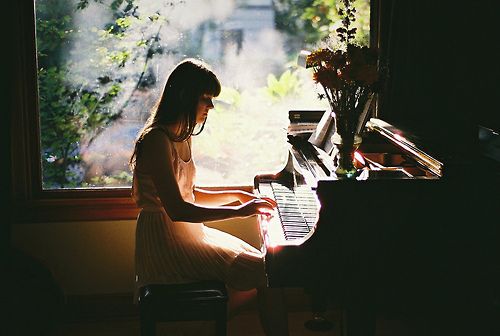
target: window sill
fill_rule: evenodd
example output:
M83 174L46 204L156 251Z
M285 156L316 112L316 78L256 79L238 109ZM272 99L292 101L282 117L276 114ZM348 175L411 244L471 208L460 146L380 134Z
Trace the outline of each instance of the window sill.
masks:
M129 197L113 197L109 198L89 198L81 199L77 198L69 199L48 199L24 202L20 203L15 209L15 222L20 223L44 223L53 222L86 221L111 220L131 220L136 218L139 212L133 200Z
M83 190L47 191L42 193L40 199L25 201L18 201L14 209L14 221L17 223L43 223L58 222L91 221L130 220L136 220L140 210L136 205L130 195L130 188L118 188L106 190L101 189L93 190ZM252 186L222 186L220 187L203 187L204 189L213 190L220 190L235 189L253 192Z

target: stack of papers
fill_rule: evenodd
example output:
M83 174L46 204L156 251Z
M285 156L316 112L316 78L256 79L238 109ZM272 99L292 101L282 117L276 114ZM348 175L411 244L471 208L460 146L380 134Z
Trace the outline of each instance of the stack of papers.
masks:
M295 135L306 134L306 133L310 134L314 132L317 126L317 123L307 123L303 122L305 123L298 123L290 124L288 127L288 134Z
M289 110L289 117L290 123L288 127L288 134L295 135L309 135L315 131L319 122L321 118L325 112L324 110Z

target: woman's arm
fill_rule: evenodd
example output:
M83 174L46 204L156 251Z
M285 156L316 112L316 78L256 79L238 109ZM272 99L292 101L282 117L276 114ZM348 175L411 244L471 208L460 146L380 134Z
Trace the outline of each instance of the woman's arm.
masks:
M198 187L194 188L195 203L201 205L209 206L228 205L237 205L245 203L253 199L258 198L256 195L240 190L223 190L217 191L209 190Z
M278 206L277 205L276 201L270 198L265 197L261 198L254 194L241 190L223 190L217 191L207 190L202 188L196 187L194 191L195 201L197 204L209 206L226 205L234 205L243 204L256 199L260 199L264 200L268 202L274 207Z
M198 222L205 222L237 217L245 217L257 214L269 215L274 205L267 201L259 199L251 199L238 206L205 206L197 205L184 201L181 195L177 181L175 177L172 159L172 145L165 134L158 130L153 130L143 139L142 152L137 164L140 168L151 175L164 209L173 221Z

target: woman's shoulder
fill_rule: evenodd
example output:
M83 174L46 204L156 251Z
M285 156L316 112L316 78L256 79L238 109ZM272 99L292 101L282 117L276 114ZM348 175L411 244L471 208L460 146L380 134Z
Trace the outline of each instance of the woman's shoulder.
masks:
M168 131L164 128L160 126L152 126L145 132L144 137L145 138L150 138L165 139L169 141L170 142L171 141L169 135Z
M146 132L145 133L143 137L143 141L146 146L151 145L164 145L168 147L172 147L172 142L169 136L167 131L161 127L157 126L153 126Z

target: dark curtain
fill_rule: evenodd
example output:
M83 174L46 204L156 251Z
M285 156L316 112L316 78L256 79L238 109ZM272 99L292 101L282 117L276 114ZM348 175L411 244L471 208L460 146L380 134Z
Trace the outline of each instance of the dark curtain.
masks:
M2 69L0 79L0 109L1 113L0 132L0 154L2 158L2 173L0 179L0 202L1 206L0 233L0 255L3 261L10 247L11 217L12 202L11 187L11 131L10 127L11 123L11 115L13 108L13 97L14 93L13 86L15 75L14 71L16 60L19 56L16 51L16 43L15 24L18 12L17 10L17 1L9 9L10 13L1 20L1 39L4 46L2 53L2 62L0 62Z
M497 4L476 3L471 1L439 1L381 0L380 42L383 58L389 66L389 76L380 102L379 117L417 135L422 141L423 146L432 148L431 152L453 164L459 165L474 152L477 141L477 126L481 125L500 130L499 119L500 110L494 98L499 92L499 54L495 45L498 38L494 25L499 19L493 16L500 13Z
M498 208L499 173L498 162L484 161L478 139L478 125L500 131L500 109L497 98L500 92L500 54L498 50L500 2L496 1L448 1L380 0L380 37L381 57L389 65L389 76L379 103L379 117L410 133L418 136L419 146L445 162L445 179L451 191L439 200L439 211L446 214L441 224L447 229L441 238L445 255L436 253L436 257L447 261L445 282L435 284L443 299L440 306L436 301L429 300L429 310L444 329L456 335L495 335L499 333L500 291L499 243ZM424 214L429 207L428 199L422 199L422 204L416 204ZM438 233L430 231L428 237L421 242L425 245L427 239L435 239Z
M21 91L22 83L21 74L23 70L22 63L25 57L20 46L22 24L23 20L29 20L29 17L22 18L23 3L29 5L29 1L12 1L7 8L8 14L0 21L2 25L0 31L3 48L0 77L1 86L0 93L0 150L2 169L0 180L0 203L1 207L0 228L0 285L3 289L0 295L0 300L5 312L0 317L0 328L2 335L39 336L54 335L63 315L64 294L49 270L43 262L13 247L11 240L11 229L13 221L13 208L15 204L12 189L12 144L11 137L13 133L23 131L12 127L12 120L15 113L19 113L23 103Z

